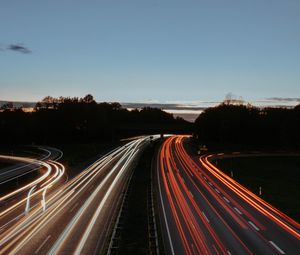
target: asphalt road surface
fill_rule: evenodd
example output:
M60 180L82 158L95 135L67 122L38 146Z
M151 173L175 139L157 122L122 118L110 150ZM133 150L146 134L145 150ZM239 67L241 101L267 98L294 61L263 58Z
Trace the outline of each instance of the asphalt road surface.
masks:
M59 160L63 156L63 152L61 150L51 147L34 147L34 152L29 146L26 151L28 155L33 155L29 158L9 155L0 155L0 160L4 160L10 162L11 166L1 169L0 174L0 185L21 177L34 171L39 169L40 161L52 160L55 161Z
M202 156L191 156L186 145L187 136L173 136L165 140L161 147L157 161L157 174L159 201L159 210L161 221L163 238L166 254L265 254L300 254L300 224L296 222L245 188L223 173L209 161L212 155Z
M20 200L11 200L3 199L0 212L0 254L99 254L105 250L112 220L116 213L124 187L132 173L133 165L143 148L150 143L150 137L143 137L129 142L125 145L114 150L97 160L77 176L70 180L66 178L64 166L52 160L34 162L38 164L43 164L44 171L39 178L47 177L31 186L26 196Z

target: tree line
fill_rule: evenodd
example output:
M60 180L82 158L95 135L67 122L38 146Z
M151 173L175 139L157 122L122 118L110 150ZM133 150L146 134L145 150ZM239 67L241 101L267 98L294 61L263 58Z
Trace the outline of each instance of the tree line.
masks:
M193 133L200 144L204 144L212 148L235 148L239 149L258 148L300 148L300 105L293 108L262 108L246 105L240 100L227 99L222 103L215 107L208 108L198 116L194 123L190 123L180 118L176 118L172 115L160 109L147 107L130 111L116 102L112 103L97 103L91 94L84 97L62 97L56 98L48 96L36 104L33 112L25 112L20 108L13 108L9 103L0 109L0 126L1 144L10 144L31 143L46 144L111 141L116 141L122 138L136 135L162 133Z
M126 137L134 135L160 133L179 133L191 129L189 123L180 118L174 118L172 114L167 113L159 109L151 108L147 107L130 111L124 108L118 103L97 103L91 94L82 98L72 97L63 97L55 98L48 96L36 104L34 111L30 112L25 112L21 109L12 109L4 108L0 113L0 125L1 143L17 144L22 143L33 143L46 144L84 142L114 141Z
M206 109L195 121L194 131L194 135L200 144L205 144L212 148L236 148L241 149L260 148L271 149L300 148L300 105L290 108L261 108L255 107L249 104L247 105L240 104L236 105L226 101L218 106Z

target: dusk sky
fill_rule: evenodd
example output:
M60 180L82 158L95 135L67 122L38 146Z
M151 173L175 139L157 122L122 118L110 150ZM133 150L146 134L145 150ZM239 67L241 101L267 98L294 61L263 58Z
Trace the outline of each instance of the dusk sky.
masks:
M300 97L300 0L294 0L205 0L183 1L171 0L109 0L105 1L77 0L5 0L1 2L0 15L0 100L36 101L47 95L56 96L83 96L88 93L93 94L98 101L145 102L219 101L229 92L248 100L258 100L274 97Z

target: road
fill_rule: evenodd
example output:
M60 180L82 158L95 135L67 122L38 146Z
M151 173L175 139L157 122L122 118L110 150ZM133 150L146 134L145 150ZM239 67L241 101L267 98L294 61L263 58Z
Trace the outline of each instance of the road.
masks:
M0 254L98 254L104 251L107 247L109 235L112 227L112 221L116 214L121 201L122 193L132 173L133 165L143 148L150 143L150 137L144 137L129 142L125 145L117 148L96 161L78 175L64 183L61 180L48 186L47 194L43 203L40 196L36 200L32 199L35 206L30 207L27 213L24 213L24 205L17 210L20 216L13 215L14 220L12 224L6 225L1 222L3 216L0 216L0 222L2 225L0 228ZM46 185L31 192L33 193L37 191L41 191ZM59 173L64 172L61 164ZM49 176L47 185L51 182ZM58 180L54 176L52 180Z
M28 174L32 173L34 171L39 169L40 163L42 161L50 160L57 161L63 156L63 152L61 150L51 147L37 147L33 148L38 151L32 151L30 147L28 147L25 154L32 155L36 157L20 157L9 155L0 155L0 160L4 160L9 162L12 166L1 169L0 176L0 185L21 177L23 177Z
M161 221L163 239L165 244L165 249L167 254L274 254L300 254L300 225L278 210L270 205L223 173L210 162L212 155L202 156L192 156L187 145L188 136L171 136L162 144L157 161L157 174L159 202L159 213Z
M59 184L63 181L67 180L64 167L60 163L55 161L56 160L60 159L63 154L60 150L48 147L38 147L39 153L35 153L36 158L32 158L16 156L0 155L0 159L11 162L13 166L1 170L0 174L1 178L0 187L1 187L0 204L1 208L0 213L0 230L4 230L29 211L31 207L35 207L38 203L39 206L41 201L44 202L46 196L49 192L49 188ZM19 183L16 189L16 183Z

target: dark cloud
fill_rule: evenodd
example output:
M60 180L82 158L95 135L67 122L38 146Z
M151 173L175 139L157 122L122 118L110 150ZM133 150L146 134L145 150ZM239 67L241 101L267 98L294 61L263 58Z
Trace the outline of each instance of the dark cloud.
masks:
M300 102L300 98L294 98L278 97L270 97L272 98L267 98L268 100L280 102Z
M31 53L31 50L24 46L20 44L11 44L6 48L9 50L15 51L18 52L25 54L27 54Z

